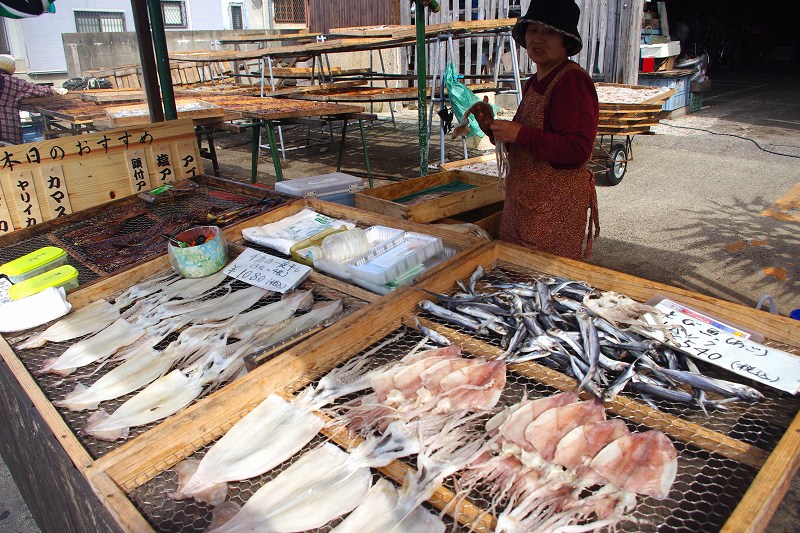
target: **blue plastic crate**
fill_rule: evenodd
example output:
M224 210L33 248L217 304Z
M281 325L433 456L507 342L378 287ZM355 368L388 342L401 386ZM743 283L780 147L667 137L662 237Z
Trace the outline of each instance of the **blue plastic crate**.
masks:
M22 123L23 135L23 143L38 142L44 140L42 124L37 122L32 122L28 123Z
M675 89L676 93L664 103L662 109L666 111L671 111L688 105L689 101L690 74L678 76L662 76L655 73L650 73L644 74L640 73L638 79L638 84L646 86L660 86Z

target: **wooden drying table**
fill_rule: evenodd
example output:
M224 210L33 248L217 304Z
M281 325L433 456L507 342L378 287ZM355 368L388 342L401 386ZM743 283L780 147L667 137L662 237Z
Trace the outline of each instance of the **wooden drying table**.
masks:
M250 124L235 129L252 128L254 143L252 152L251 181L255 183L260 147L261 126L266 126L268 146L272 154L277 181L283 180L274 127L299 119L317 118L329 121L343 121L342 143L340 147L338 165L340 169L348 120L358 119L368 174L371 181L371 171L363 128L363 120L374 115L359 115L365 110L361 106L287 99L263 98L237 94L203 94L202 100L225 110L223 117L201 118L193 120L198 130L198 144L202 136L206 136L209 145L208 152L202 154L211 160L215 176L219 170L213 138L213 133L220 123L243 118L251 119ZM63 121L69 124L70 128L64 128L58 134L74 134L113 127L107 119L105 111L107 103L73 98L50 97L32 100L25 108L43 115L49 121ZM116 103L113 105L137 104L141 102L136 94L131 100ZM354 87L357 83L347 83L347 87Z
M71 93L67 97L51 96L24 100L19 108L23 110L40 114L43 118L45 139L55 138L62 135L75 135L98 130L94 125L94 119L105 118L105 112L106 104L81 99L76 93ZM134 104L139 103L139 99L135 98L118 100L114 105Z
M418 100L418 91L417 87L399 88L378 88L366 87L364 88L334 88L324 91L316 91L303 94L293 95L293 98L300 100L308 100L328 102L380 102L413 101ZM468 84L467 86L473 93L494 92L496 87L493 83ZM427 97L431 96L430 86L427 90ZM445 96L448 93L445 88Z
M362 146L365 156L367 171L371 183L371 170L363 127L363 107L355 105L347 105L286 99L266 98L238 98L236 106L243 116L251 120L253 146L251 156L251 182L255 183L257 175L262 127L266 126L267 139L273 162L277 182L283 179L274 127L300 119L317 118L328 121L335 121L339 120L343 121L342 135L337 166L337 170L341 167L341 163L348 121L354 119L358 120L361 134Z

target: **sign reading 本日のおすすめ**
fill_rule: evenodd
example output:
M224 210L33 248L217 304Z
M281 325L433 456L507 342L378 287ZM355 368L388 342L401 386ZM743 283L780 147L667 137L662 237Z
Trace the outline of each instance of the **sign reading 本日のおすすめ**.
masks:
M86 135L80 135L18 145L0 147L0 234L28 227L178 180L194 177L203 173L202 165L191 118L144 125L119 128Z

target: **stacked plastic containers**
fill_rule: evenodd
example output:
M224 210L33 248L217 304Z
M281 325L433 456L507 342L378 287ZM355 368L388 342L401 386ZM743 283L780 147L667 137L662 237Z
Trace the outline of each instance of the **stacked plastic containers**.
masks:
M326 273L345 279L378 294L385 294L397 287L412 280L426 268L426 263L445 252L441 238L413 232L409 232L384 226L373 226L364 230L369 246L367 251L345 261L337 261L330 259L330 250L320 259L313 260L314 267ZM322 251L326 248L326 241L335 237L330 235L322 244Z
M68 292L78 287L78 271L72 266L67 264L68 257L65 251L59 248L51 246L46 246L0 266L0 274L4 274L13 285L9 288L9 296L15 300L34 294L49 287L63 287Z

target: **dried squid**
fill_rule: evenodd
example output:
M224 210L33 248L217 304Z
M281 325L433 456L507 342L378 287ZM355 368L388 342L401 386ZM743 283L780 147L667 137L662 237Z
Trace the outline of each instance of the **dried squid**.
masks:
M397 517L394 512L398 507L400 492L394 487L392 483L384 479L380 479L370 490L366 498L348 517L332 530L333 533L386 533L390 532L405 533L415 533L419 532L434 533L445 533L446 527L442 520L419 505L403 516Z
M487 430L495 435L489 453L484 453L470 465L461 480L465 487L473 487L480 483L494 483L493 507L505 504L498 518L497 531L511 532L560 530L577 532L615 525L628 518L629 511L635 506L637 493L663 499L669 491L677 471L677 452L669 439L658 431L631 434L622 420L607 420L599 400L579 401L573 392L533 400L525 400L497 415L487 423Z
M79 309L59 320L43 331L30 337L15 347L19 349L24 349L40 347L48 342L62 342L94 333L104 328L116 320L120 315L118 307L104 300L100 299Z
M228 381L239 373L244 367L243 358L256 350L263 350L301 328L292 325L300 322L305 328L319 324L342 309L340 300L320 304L307 313L275 325L266 326L254 331L250 337L225 346L216 347L183 369L177 369L158 379L123 404L111 415L101 410L90 417L83 431L100 439L111 440L126 438L130 427L147 424L169 416L186 406L206 391Z
M62 355L57 358L45 360L44 364L39 372L43 373L48 372L65 376L70 374L77 368L108 357L114 354L117 350L133 343L145 335L147 331L142 327L131 323L123 318L119 318L106 328L91 336L69 347Z
M334 445L327 442L305 454L288 468L258 490L234 517L213 531L231 533L257 530L264 532L284 532L301 531L320 527L337 517L351 511L361 503L369 491L372 477L370 468L386 466L393 460L419 451L419 447L415 440L409 438L400 426L391 426L386 434L376 437L370 437L349 453L344 452Z
M413 421L426 413L432 414L443 413L457 410L480 411L492 408L498 402L505 384L505 365L503 361L487 361L482 358L467 359L460 356L461 347L456 344L442 348L432 349L404 359L401 363L381 373L371 375L373 394L355 400L344 406L342 418L353 430L365 433L383 427L393 420Z
M247 479L261 474L273 468L293 455L313 438L324 426L323 419L275 395L271 395L231 428L209 451L199 463L194 462L194 472L187 460L182 468L183 479L177 493L171 496L177 499L193 497L210 505L216 505L224 501L227 490L225 483L229 481Z

